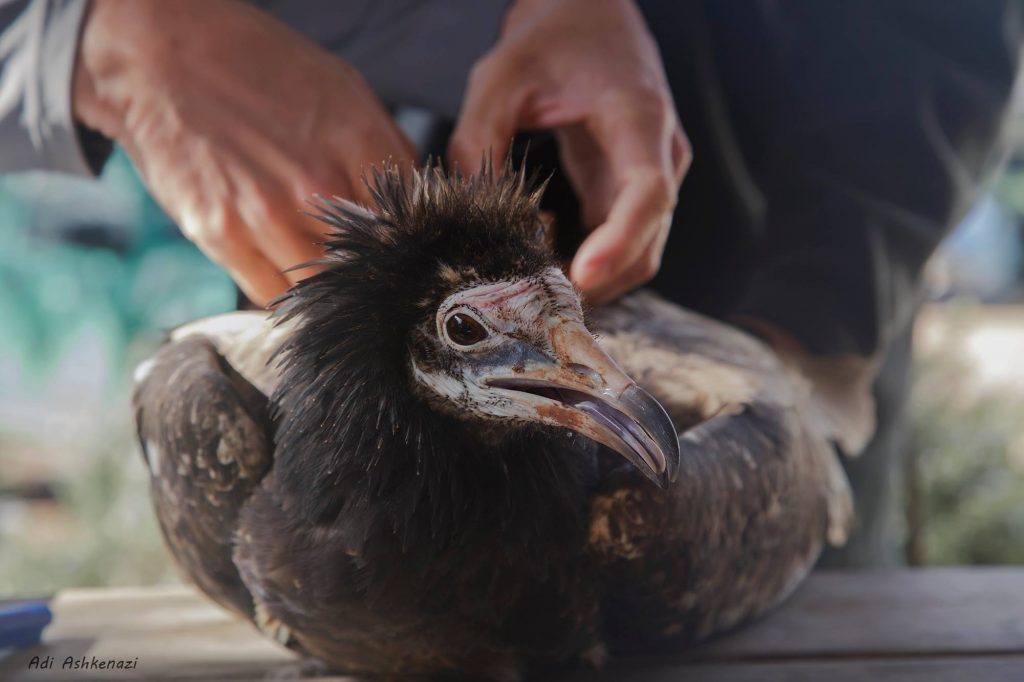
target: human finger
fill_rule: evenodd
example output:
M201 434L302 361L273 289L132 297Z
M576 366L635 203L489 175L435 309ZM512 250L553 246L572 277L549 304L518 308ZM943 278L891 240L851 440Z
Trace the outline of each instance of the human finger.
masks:
M219 225L209 221L202 221L196 216L185 215L179 222L183 233L198 246L208 258L225 269L249 299L258 305L264 306L287 290L290 284L279 268L273 263L253 244L251 235L236 221Z
M614 179L616 194L606 219L582 244L573 262L572 277L585 292L596 292L616 282L622 285L624 273L640 273L649 279L655 274L660 263L660 248L653 251L648 247L657 236L667 232L678 189L679 175L673 162L675 139L671 110L659 96L623 92L612 94L598 107L588 125Z
M486 158L503 161L516 130L519 116L525 97L525 92L511 60L498 55L486 56L475 65L470 75L457 123L448 148L449 164L469 173L475 172Z

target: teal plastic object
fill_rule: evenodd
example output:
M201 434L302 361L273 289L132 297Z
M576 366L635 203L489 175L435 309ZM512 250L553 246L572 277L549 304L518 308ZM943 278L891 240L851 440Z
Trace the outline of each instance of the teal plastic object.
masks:
M85 335L99 340L103 359L89 358L110 369L112 390L129 370L130 348L138 341L156 344L168 330L195 319L235 309L237 291L226 273L208 260L183 236L147 193L127 156L118 149L106 166L99 182L37 174L0 176L0 394L16 395L26 390L45 391L56 369ZM111 249L74 241L68 235L84 233L113 233Z

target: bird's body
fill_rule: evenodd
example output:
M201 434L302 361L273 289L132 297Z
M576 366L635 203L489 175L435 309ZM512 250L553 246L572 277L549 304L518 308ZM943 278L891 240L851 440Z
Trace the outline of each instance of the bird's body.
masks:
M327 271L298 286L271 320L261 313L239 313L190 324L139 370L135 402L140 438L151 471L155 505L168 545L185 573L217 602L251 619L269 635L342 671L379 678L458 675L473 679L515 679L522 667L701 638L762 612L789 593L813 564L827 534L839 540L851 519L849 492L832 441L843 437L814 401L813 387L758 340L642 292L596 312L589 325L601 335L599 344L585 331L577 297L535 235L536 199L523 191L522 178L463 180L426 173L408 185L394 173L379 179L378 214L339 204L328 217L339 230ZM650 392L666 408L680 435L674 431Z

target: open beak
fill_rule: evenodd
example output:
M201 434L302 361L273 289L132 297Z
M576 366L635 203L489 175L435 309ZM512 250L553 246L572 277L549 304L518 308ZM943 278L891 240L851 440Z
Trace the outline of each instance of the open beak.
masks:
M580 322L562 321L550 331L550 336L555 356L553 360L535 360L509 371L508 375L488 377L484 382L493 388L509 392L518 403L526 403L535 411L539 422L567 428L607 446L624 457L649 479L661 487L675 480L680 456L679 442L675 428L663 407L619 368L612 358L602 350L588 330Z

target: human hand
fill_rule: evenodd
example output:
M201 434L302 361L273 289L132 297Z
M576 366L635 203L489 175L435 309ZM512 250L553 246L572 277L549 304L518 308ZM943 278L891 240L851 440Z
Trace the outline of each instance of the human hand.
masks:
M678 190L690 162L691 150L677 117L656 46L632 0L517 0L508 12L499 42L473 69L449 151L452 160L468 170L476 167L482 154L491 150L495 158L502 158L517 129L553 129L558 140L562 163L581 201L584 226L590 233L571 262L570 276L592 302L605 302L653 278L659 267Z
M390 157L396 161L416 158L414 149L355 70L264 13L234 0L208 0L188 3L157 0L93 0L83 31L74 80L73 103L77 119L120 143L130 155L151 193L181 228L211 259L225 267L251 300L264 305L305 274L281 271L322 255L323 226L300 212L313 193L365 200L369 198L361 179L363 170Z

